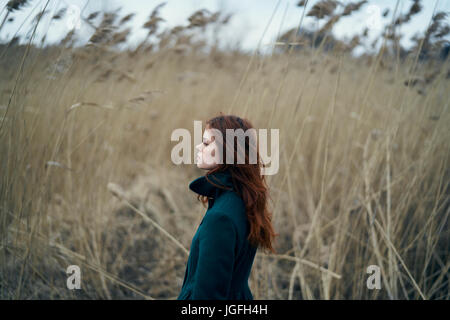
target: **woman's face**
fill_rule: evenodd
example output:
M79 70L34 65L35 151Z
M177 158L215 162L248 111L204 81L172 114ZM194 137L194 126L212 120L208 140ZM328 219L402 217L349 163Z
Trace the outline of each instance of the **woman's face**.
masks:
M197 167L201 169L209 170L214 168L218 165L216 161L216 155L218 151L217 145L211 130L206 128L203 135L203 142L196 146L197 153L196 158Z

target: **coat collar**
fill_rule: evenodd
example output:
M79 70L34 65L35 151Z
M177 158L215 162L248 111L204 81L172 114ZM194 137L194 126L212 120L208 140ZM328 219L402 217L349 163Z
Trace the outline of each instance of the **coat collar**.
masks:
M189 188L193 191L201 195L207 196L212 198L216 198L220 192L224 190L211 184L204 175L192 181L189 185ZM231 174L227 168L225 171L216 172L208 175L209 180L218 185L224 186L229 189L234 189Z

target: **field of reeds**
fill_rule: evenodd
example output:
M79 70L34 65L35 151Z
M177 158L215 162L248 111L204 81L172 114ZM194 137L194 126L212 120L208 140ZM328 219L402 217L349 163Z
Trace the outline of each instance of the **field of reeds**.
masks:
M128 38L133 17L110 12L92 12L83 19L95 30L85 45L75 45L76 32L69 32L58 45L32 44L33 30L28 40L15 37L0 45L0 299L176 299L181 289L190 243L205 210L188 187L189 182L204 173L192 164L174 165L171 160L171 132L178 127L193 131L193 120L206 120L222 111L247 118L258 128L280 128L280 171L268 177L274 225L277 233L276 256L257 252L249 283L255 299L450 299L449 267L450 123L449 101L450 65L441 53L449 30L445 12L436 12L411 50L401 48L396 27L406 23L421 10L421 1L410 1L407 12L384 12L393 18L374 53L355 58L349 53L367 33L364 29L348 43L332 38L330 31L335 23L367 5L364 1L344 5L327 0L309 6L305 0L298 3L300 25L281 34L271 54L247 54L236 48L223 49L207 43L201 35L208 27L226 28L230 15L199 10L186 18L186 25L167 30L160 27L159 7L149 9L148 37L134 48L117 49ZM298 36L305 15L328 21L322 29ZM81 290L68 290L66 269L77 264L81 271ZM17 10L24 10L25 1L8 1L0 21L3 27ZM381 289L367 288L368 266L380 266ZM45 18L64 19L64 10L53 12L44 10L35 17L33 27Z

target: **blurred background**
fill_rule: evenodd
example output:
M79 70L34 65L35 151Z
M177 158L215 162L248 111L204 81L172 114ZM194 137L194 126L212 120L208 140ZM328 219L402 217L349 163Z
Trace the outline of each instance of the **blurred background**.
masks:
M176 299L181 289L191 240L206 210L188 188L189 182L205 173L193 164L175 165L171 160L171 133L178 128L187 128L193 137L194 120L205 121L221 112L246 118L257 128L280 129L280 169L276 175L266 176L271 196L272 219L277 232L276 255L256 254L249 284L255 299L449 299L449 249L450 175L449 158L450 2L410 0L386 1L281 0L267 1L177 1L1 0L0 9L0 299ZM67 268L74 264L81 268L81 290L67 288ZM381 289L369 289L367 268L373 264L380 268Z

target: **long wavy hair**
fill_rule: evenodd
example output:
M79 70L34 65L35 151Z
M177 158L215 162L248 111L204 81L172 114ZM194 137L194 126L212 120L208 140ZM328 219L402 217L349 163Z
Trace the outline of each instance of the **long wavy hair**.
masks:
M229 169L234 187L238 194L243 200L245 204L247 219L250 225L250 229L248 240L252 246L261 248L272 253L276 253L273 243L276 236L279 236L275 232L271 222L272 214L268 208L268 199L270 198L266 181L263 174L261 176L261 168L265 166L260 157L258 143L252 143L251 138L244 138L245 142L245 151L244 153L242 142L237 144L237 136L234 137L233 149L231 148L230 141L226 139L226 129L242 129L244 133L250 128L256 131L250 121L234 115L225 115L221 114L206 121L206 129L214 129L218 130L222 133L223 141L215 139L219 153L221 153L222 163L213 169L209 170L205 175L206 179L212 184L223 189L227 189L211 181L208 177L211 174ZM249 162L250 149L256 154L256 163L253 164ZM226 164L227 152L233 152L233 164ZM205 206L208 201L208 196L198 195L198 198ZM245 163L241 164L242 161L237 161L238 155L245 158ZM256 142L256 135L253 141Z

